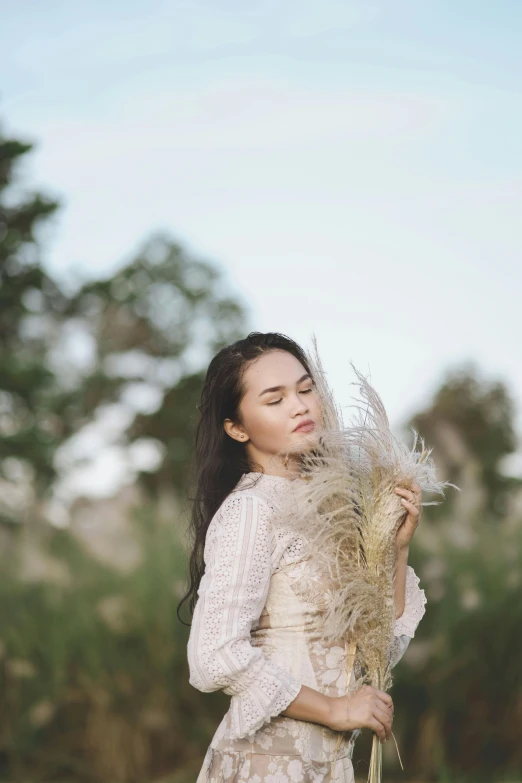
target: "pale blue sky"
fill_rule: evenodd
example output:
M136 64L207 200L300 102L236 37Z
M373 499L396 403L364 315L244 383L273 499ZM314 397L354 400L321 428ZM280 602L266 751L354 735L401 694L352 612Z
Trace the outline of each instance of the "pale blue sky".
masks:
M522 408L521 314L522 80L522 5L514 0L449 2L317 0L146 2L3 1L0 43L3 59L0 113L7 129L39 141L28 175L65 202L48 243L47 262L55 274L110 272L154 229L167 228L197 254L223 266L234 289L252 306L252 328L285 332L306 345L315 331L332 384L345 405L353 391L349 361L370 375L395 424L424 402L446 369L474 359L486 375L504 378Z

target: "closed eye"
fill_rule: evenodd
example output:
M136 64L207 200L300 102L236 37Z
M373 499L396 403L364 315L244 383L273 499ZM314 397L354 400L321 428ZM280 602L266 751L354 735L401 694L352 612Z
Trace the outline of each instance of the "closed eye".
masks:
M303 394L306 394L314 390L312 386L311 388L304 390L299 393ZM279 404L282 400L282 398L274 402L268 403L266 404L269 405L274 405Z

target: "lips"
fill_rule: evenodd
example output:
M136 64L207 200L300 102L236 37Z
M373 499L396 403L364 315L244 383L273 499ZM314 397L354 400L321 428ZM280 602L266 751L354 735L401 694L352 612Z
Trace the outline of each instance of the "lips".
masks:
M314 429L315 425L314 421L310 419L306 419L301 422L293 431L296 432L302 431L306 432L310 431Z

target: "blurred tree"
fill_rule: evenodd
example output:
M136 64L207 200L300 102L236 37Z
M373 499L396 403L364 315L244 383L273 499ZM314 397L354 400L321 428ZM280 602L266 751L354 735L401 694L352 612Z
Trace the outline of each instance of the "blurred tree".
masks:
M146 241L134 259L108 278L82 283L75 294L66 294L43 268L39 258L39 227L55 213L58 203L38 193L22 195L14 174L18 163L33 145L0 136L0 480L3 486L0 519L15 521L23 517L31 500L50 492L57 473L67 471L72 463L68 451L56 452L72 435L94 421L102 410L115 403L124 413L125 422L118 445L129 447L143 482L151 491L185 489L188 473L187 456L195 422L196 408L205 365L216 350L245 333L246 308L228 294L221 270L192 256L170 237L160 233ZM150 464L145 469L140 453L146 450Z
M48 348L63 317L66 300L59 288L40 265L38 235L41 225L51 217L57 208L57 202L39 193L24 194L16 186L15 169L33 145L3 136L0 131L0 481L5 482L0 509L0 519L14 521L22 507L20 487L30 483L42 487L48 484L54 476L53 455L63 436L61 420L57 414L59 390L57 379L46 360Z
M189 630L178 621L174 607L181 594L186 565L178 528L156 503L136 506L128 518L140 542L141 561L125 573L93 558L68 530L54 530L41 553L63 566L47 576L30 574L24 566L23 549L19 546L0 572L0 627L2 631L0 665L0 778L15 783L29 781L36 783L95 783L99 782L128 783L161 779L173 770L190 769L186 780L195 780L208 741L226 710L228 698L223 693L203 694L189 685L186 651Z
M477 478L484 495L484 512L495 519L506 515L508 501L515 489L522 487L522 479L505 475L502 471L502 461L517 450L517 439L514 424L514 403L504 384L498 381L487 381L479 379L476 367L469 365L449 373L436 393L430 407L412 418L409 424L422 434L437 454L439 461L443 463L450 481L460 486L463 479L463 473L472 461L476 465L478 474ZM448 511L441 506L439 513L444 514Z
M147 488L154 492L185 489L188 473L187 459L196 419L196 407L204 376L203 368L218 349L245 334L246 309L226 292L223 277L218 269L189 255L180 245L164 234L158 234L146 241L135 259L109 278L85 284L71 300L69 316L76 319L90 339L90 369L69 400L64 415L79 422L88 422L98 408L111 403L121 404L131 412L131 422L121 434L121 446L132 444L133 450L143 445L156 450L158 458L152 469L138 471Z
M420 578L428 600L427 612L398 669L392 695L401 709L397 711L397 727L403 760L410 775L429 780L438 779L468 781L517 780L522 763L521 747L514 735L520 720L522 700L522 677L518 657L522 600L522 520L521 513L522 481L502 474L502 460L518 448L514 425L515 409L507 389L501 382L480 380L475 369L469 367L447 375L428 407L411 418L407 425L414 427L433 449L433 455L443 475L463 489L438 506L427 507L411 548L410 561Z
M217 268L192 257L168 236L158 234L145 243L137 256L110 278L83 283L74 295L65 293L39 263L38 227L55 212L58 204L38 194L25 198L15 188L14 167L32 146L0 137L0 512L9 520L24 518L20 536L6 535L10 547L0 546L3 561L0 570L0 692L4 709L0 711L0 775L13 780L100 780L129 781L150 779L198 756L224 709L223 693L210 700L189 687L186 658L187 629L179 624L174 610L185 577L186 563L175 512L160 521L164 493L184 489L188 473L187 458L205 366L215 350L245 333L245 308L227 294L224 278ZM147 444L156 448L160 461L141 474L147 487L159 495L134 522L143 554L136 569L122 577L111 565L97 563L74 538L71 529L61 530L42 524L40 500L67 466L67 448L83 428L98 424L102 410L114 407L124 412L119 442L130 451Z

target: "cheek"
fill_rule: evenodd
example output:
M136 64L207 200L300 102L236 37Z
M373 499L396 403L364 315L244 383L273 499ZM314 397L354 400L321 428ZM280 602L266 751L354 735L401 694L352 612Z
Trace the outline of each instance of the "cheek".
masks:
M319 398L315 395L310 401L310 411L313 418L317 421L321 421L322 417L322 407L320 403Z
M260 410L256 414L252 419L251 424L250 435L253 440L261 443L268 441L272 442L281 437L283 429L281 423L285 416L282 404L275 406L265 406Z

